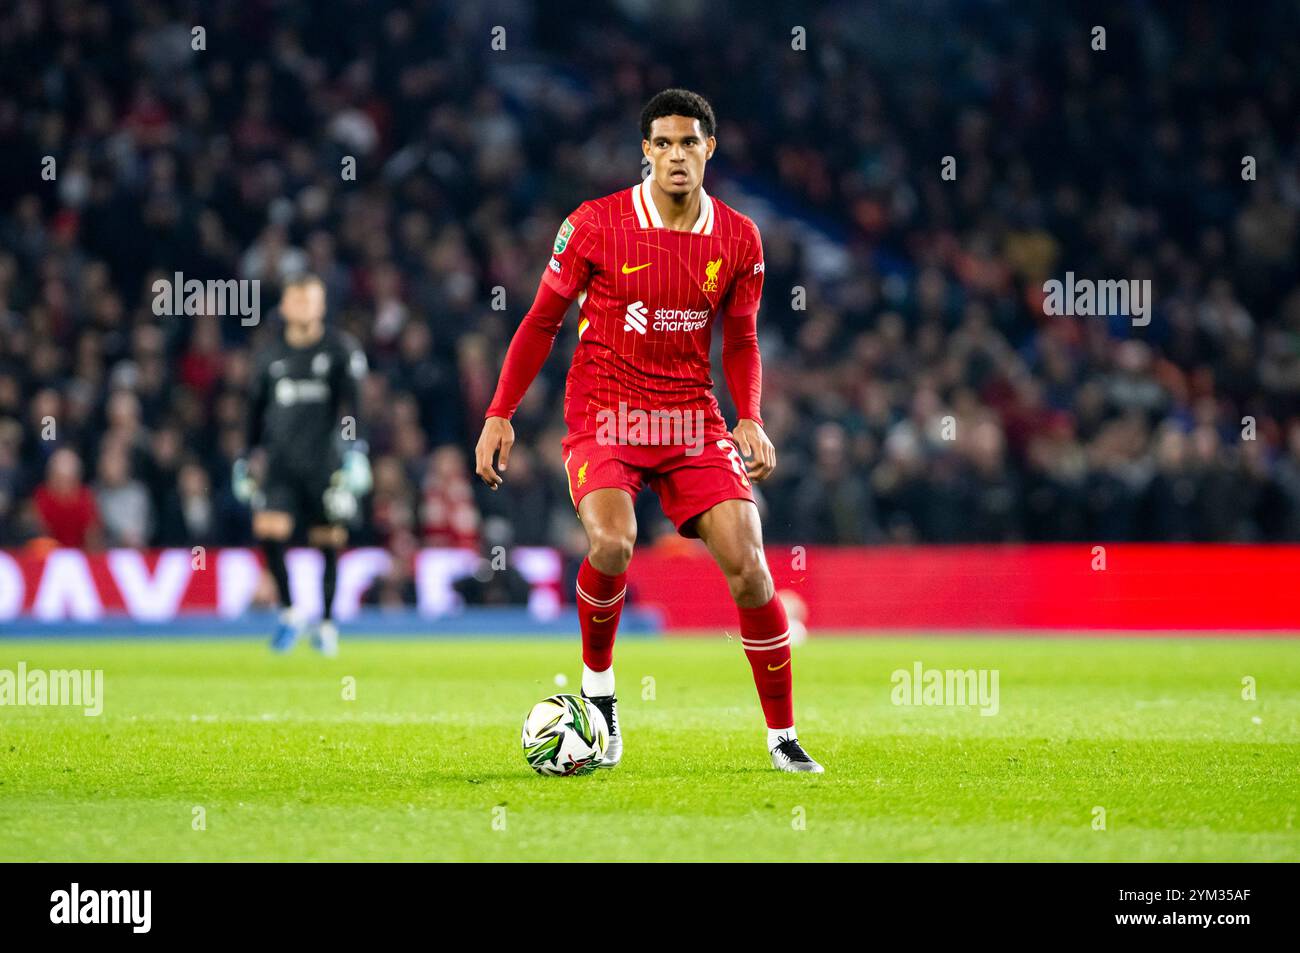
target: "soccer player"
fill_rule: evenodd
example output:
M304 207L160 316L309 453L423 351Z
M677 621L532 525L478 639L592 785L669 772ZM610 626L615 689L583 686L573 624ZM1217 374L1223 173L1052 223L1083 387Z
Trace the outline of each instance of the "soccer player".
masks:
M325 327L326 297L322 280L307 273L286 282L279 307L283 322L283 338L257 356L250 390L247 453L261 447L265 457L261 485L254 478L247 458L234 463L232 485L236 497L254 506L253 531L263 550L283 610L270 646L277 651L290 650L309 623L305 613L293 605L285 559L286 547L297 527L306 526L307 541L323 554L323 619L312 627L312 643L327 656L337 655L338 635L332 616L339 550L347 543L347 526L357 513L359 498L369 491L372 480L365 445L357 435L358 383L368 371L365 355L353 339Z
M512 339L476 451L477 474L494 490L501 485L514 439L511 417L548 355L571 301L579 301L578 341L566 385L564 459L572 501L589 539L589 552L578 573L577 600L583 646L582 694L602 710L611 731L605 765L617 765L624 747L617 718L612 652L637 530L633 500L647 482L682 536L701 538L725 575L739 614L739 628L768 727L766 744L774 767L784 771L820 773L823 769L800 746L793 717L790 630L766 563L752 485L772 474L776 454L760 419L761 364L755 328L765 265L756 224L704 192L704 167L716 148L714 111L704 98L686 90L670 89L653 96L641 114L642 147L652 174L637 185L582 205L562 222L533 304ZM722 367L740 419L730 434L711 390L710 343L716 316L723 325Z

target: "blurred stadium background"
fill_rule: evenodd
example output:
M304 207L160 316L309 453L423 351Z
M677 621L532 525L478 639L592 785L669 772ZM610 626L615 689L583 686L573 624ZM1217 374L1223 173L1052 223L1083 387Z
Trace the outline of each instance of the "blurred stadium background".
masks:
M636 116L649 94L683 84L711 98L721 123L708 187L761 225L768 264L761 328L765 417L780 458L760 497L778 583L803 598L811 625L1292 629L1300 531L1300 29L1295 4L1021 4L924 0L821 5L662 2L528 3L21 0L0 4L0 619L172 619L178 610L234 616L270 594L250 550L249 516L229 491L230 462L241 454L250 353L278 328L271 314L254 329L229 316L157 317L151 307L156 278L259 279L268 312L286 275L310 267L328 282L331 321L363 342L372 367L362 394L376 480L340 591L343 617L362 606L454 616L463 604L530 602L538 619L560 612L585 545L561 472L559 399L576 331L571 320L515 421L520 437L505 490L494 495L471 479L470 454L510 336L532 296L558 222L582 200L628 186L641 172ZM694 545L678 540L649 494L638 503L643 547L633 564L633 600L673 627L729 624L724 586ZM1044 317L1042 283L1070 272L1091 277L1153 281L1153 319ZM478 556L496 545L519 548L510 572L475 575ZM190 572L193 546L209 547L212 573ZM1107 24L1107 50L1090 50L1092 24ZM957 181L939 179L943 156L956 157ZM312 573L311 553L299 553L295 573Z

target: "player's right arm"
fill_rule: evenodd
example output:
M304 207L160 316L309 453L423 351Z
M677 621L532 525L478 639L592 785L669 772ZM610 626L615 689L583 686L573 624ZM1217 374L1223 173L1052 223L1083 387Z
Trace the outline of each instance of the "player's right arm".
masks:
M559 295L543 279L533 303L513 337L506 356L497 389L486 414L484 426L475 451L477 473L491 489L496 490L503 480L493 466L494 457L499 453L499 467L502 472L506 471L514 434L510 419L549 355L571 300Z
M476 472L492 490L498 489L503 479L492 464L495 458L502 473L507 470L509 454L514 442L514 432L510 420L549 355L570 303L586 285L590 275L591 263L587 256L590 239L589 222L581 208L563 222L554 244L553 254L543 275L534 301L521 322L509 346L496 392L486 413L484 426L475 450Z

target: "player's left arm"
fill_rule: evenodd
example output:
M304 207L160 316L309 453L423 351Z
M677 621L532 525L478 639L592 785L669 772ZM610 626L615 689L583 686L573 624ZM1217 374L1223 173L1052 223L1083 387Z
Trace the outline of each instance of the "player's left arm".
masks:
M340 360L335 362L335 399L340 421L340 436L343 448L340 482L353 496L363 496L371 490L372 479L368 456L368 446L360 417L360 386L368 371L368 363L364 352L358 343L348 335L342 335Z
M762 377L761 358L757 335L757 317L764 277L764 262L761 241L757 228L750 223L751 234L746 253L736 273L723 305L723 338L722 358L724 377L740 418L731 433L747 461L748 476L752 481L759 482L770 476L776 465L775 448L765 432L760 412Z

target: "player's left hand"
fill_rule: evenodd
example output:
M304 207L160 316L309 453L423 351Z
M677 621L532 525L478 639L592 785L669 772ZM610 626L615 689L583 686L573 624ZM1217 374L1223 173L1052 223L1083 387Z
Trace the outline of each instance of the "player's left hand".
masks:
M339 472L341 476L341 483L353 496L360 497L370 492L373 482L370 465L365 453L359 450L349 450L343 455L342 466Z
M741 419L733 430L732 435L747 463L747 472L751 481L760 482L768 477L774 471L776 462L775 448L763 429L758 423L750 419Z
M350 490L343 475L343 471L339 470L332 476L330 486L325 490L322 501L327 519L334 524L348 524L355 518L359 508L357 497Z

